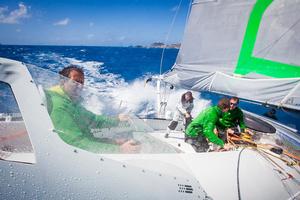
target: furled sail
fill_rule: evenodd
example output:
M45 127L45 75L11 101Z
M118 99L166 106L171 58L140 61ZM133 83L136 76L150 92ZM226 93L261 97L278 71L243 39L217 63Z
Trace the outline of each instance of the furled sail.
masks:
M237 96L244 99L300 110L300 0L194 0L191 9L183 40L176 62L170 72L164 74L164 80L174 85L189 89L200 91L209 91L217 93Z

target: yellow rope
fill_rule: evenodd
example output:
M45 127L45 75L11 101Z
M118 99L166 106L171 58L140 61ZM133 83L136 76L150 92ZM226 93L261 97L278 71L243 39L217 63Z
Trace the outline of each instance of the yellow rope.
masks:
M238 146L252 147L270 150L272 148L276 148L276 146L269 144L259 144L255 142L250 139L245 138L237 136L238 135L232 134L228 134L227 139L232 145L233 143L235 147ZM268 154L272 155L277 158L282 160L283 161L289 166L291 166L299 164L300 159L298 156L294 155L291 153L285 150L283 150L283 154L294 160L297 160L294 162L290 162L280 157L278 157L270 153ZM240 141L248 143L249 144L242 145L234 143L234 141ZM232 135L231 137L228 135Z

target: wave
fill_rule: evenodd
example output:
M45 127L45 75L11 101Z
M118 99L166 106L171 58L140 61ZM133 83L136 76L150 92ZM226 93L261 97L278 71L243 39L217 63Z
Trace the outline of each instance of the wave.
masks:
M107 100L106 101L102 99L101 103L95 99L92 98L88 100L88 107L95 112L100 113L104 113L115 114L121 112L132 113L143 116L155 115L158 111L157 104L157 92L155 83L145 83L144 79L140 77L129 83L124 80L120 75L106 72L104 62L92 61L83 61L73 58L66 58L69 64L74 64L83 68L86 76L86 84L96 89L96 92L101 94L102 97L105 96ZM172 114L182 95L187 90L179 89L169 90L164 90L163 98L166 103L165 113L169 116L166 117L172 117ZM204 100L196 100L192 115L195 116L202 110L210 105L212 101ZM198 97L201 93L193 92L194 97ZM144 73L148 75L152 73L146 72Z
M82 61L74 58L70 58L66 57L65 59L69 65L72 64L76 65L80 67L84 70L85 76L85 80L86 84L99 90L100 91L105 92L111 91L115 86L122 85L126 85L126 83L124 79L119 74L115 74L107 72L104 71L106 71L103 62L93 61Z
M149 83L145 84L145 81L140 78L133 81L132 83L115 87L112 89L111 94L114 100L114 105L118 106L118 108L125 112L133 113L142 116L155 116L159 109L157 105L158 105L158 95L155 83ZM166 103L165 112L163 112L167 115L161 117L171 118L175 109L181 98L182 94L186 92L186 90L180 89L175 89L171 90L168 88L162 88L163 92L159 95L161 100L162 100ZM210 105L211 105L211 101L207 100L200 100L196 99L194 103L194 108L192 112L192 116L196 117L198 113ZM193 96L197 97L201 94L197 92L192 92Z
M53 52L42 52L40 53L30 53L23 55L23 59L26 63L30 64L46 69L50 70L57 73L65 67L71 65L76 65L82 68L84 71L86 83L88 85L103 91L109 90L116 85L121 85L125 84L125 80L118 74L109 73L105 67L103 62L95 61L86 61L80 60L75 58L67 57L61 54Z
M90 110L96 113L116 114L122 112L135 114L144 116L155 115L158 111L157 100L158 102L157 92L155 83L151 82L146 84L142 76L129 83L119 74L110 73L106 68L104 62L94 61L85 61L74 58L64 56L60 54L51 52L52 53L41 53L33 55L27 55L27 59L33 64L37 65L55 72L58 72L66 66L71 65L76 65L82 68L85 74L85 84L89 91L85 94L93 93L97 95L86 95L90 97L85 99L85 106ZM165 112L169 118L172 117L172 114L182 95L186 91L181 89L176 89L172 90L164 88L161 93L161 97L166 104ZM196 100L192 115L195 116L202 110L211 104L211 102L207 100ZM199 93L193 92L194 97L199 97ZM152 72L144 72L145 75L149 76ZM32 63L33 60L36 63Z

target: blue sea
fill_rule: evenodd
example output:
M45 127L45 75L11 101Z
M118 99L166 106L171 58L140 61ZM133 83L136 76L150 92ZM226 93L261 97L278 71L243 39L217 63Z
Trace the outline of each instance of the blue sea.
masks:
M37 46L5 45L0 45L0 57L10 58L19 61L56 72L60 71L64 67L71 64L75 64L79 65L84 69L88 85L99 89L102 91L110 89L116 93L121 94L128 99L132 99L133 104L136 104L134 110L138 115L145 109L145 105L149 106L149 101L154 108L155 104L155 86L145 89L145 79L153 75L158 75L160 71L160 66L162 49L156 48L111 47L77 46ZM293 128L300 130L300 113L281 109L277 109L277 117L279 121ZM196 93L198 99L198 105L194 110L194 112L217 102L220 97L219 95L210 94L206 92ZM162 73L170 70L176 59L178 49L166 49L164 56L162 68ZM254 112L258 114L265 114L270 108L246 102L241 102L240 107L246 110ZM177 95L168 94L168 104L172 107L176 104L180 95L184 90L177 89L174 93Z

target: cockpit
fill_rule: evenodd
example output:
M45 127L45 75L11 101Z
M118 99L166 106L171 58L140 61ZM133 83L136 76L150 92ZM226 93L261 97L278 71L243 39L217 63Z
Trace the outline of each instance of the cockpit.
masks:
M145 153L149 154L162 153L177 153L181 152L179 149L152 136L153 129L142 120L137 117L126 107L126 103L93 88L81 84L71 80L58 74L35 66L27 65L29 71L38 90L42 103L47 110L53 125L53 134L58 134L61 139L68 145L84 150L95 153L118 154L127 153L136 154ZM10 85L4 82L0 82L1 93L0 100L1 107L0 124L0 141L1 159L7 159L14 154L18 153L34 155L34 145L30 141L30 135L26 128L26 124L19 109L18 102ZM27 162L35 163L34 158ZM34 116L38 120L39 116ZM29 102L31 97L28 97Z

